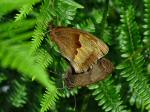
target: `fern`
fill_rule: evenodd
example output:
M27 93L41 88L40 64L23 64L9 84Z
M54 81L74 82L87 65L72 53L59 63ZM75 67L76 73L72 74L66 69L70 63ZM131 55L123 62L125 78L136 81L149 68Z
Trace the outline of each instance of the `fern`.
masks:
M56 24L60 25L63 24L64 25L71 24L71 19L72 21L76 13L76 10L79 8L83 8L83 6L81 6L81 5L77 3L72 0L58 0L57 4L56 5L55 13L58 14L56 16L58 20L57 22L60 22Z
M6 68L11 67L9 68L15 69L24 74L32 78L33 77L34 77L45 86L48 87L53 88L54 86L49 83L51 83L48 78L47 74L44 70L40 64L41 63L36 63L35 59L37 59L36 56L31 54L30 52L30 48L31 44L28 44L28 42L25 43L26 40L31 38L31 36L33 33L31 29L34 27L35 23L35 19L31 20L27 20L14 22L8 22L4 24L0 24L1 28L2 28L0 31L2 35L1 34L0 48L1 46L0 53L1 51L0 57L1 61L1 65ZM9 27L9 31L7 33L7 31ZM25 68L27 69L24 69Z
M56 14L58 14L57 16L58 18L61 17L60 21L61 22L56 24L59 24L61 23L66 24L70 24L70 21L68 21L74 19L72 18L75 14L75 9L76 11L77 7L82 8L78 6L81 6L72 1L72 4L70 4L70 1L64 1L60 0L60 3L62 4L59 4L59 1L57 5L56 4L57 10L54 11L59 12ZM54 101L55 103L56 99L59 99L55 96L50 96L54 94L53 93L49 91L46 91L46 92L43 97L41 104L41 112L43 112L49 109L51 109L55 108ZM77 90L76 89L74 90L69 91L67 90L65 91L64 89L63 92L60 96L63 97L70 97L71 93L72 95L76 94ZM61 70L60 71L60 66L62 67L61 68L67 68L62 66L65 66L65 61L64 63L62 59L60 63L58 63L58 60L57 59L53 58L53 61L57 60L56 61L56 69L58 68L60 72ZM70 15L64 16L65 14L64 12L68 13L69 11L71 12L68 14L72 14ZM65 7L68 9L66 9L63 7L61 7L65 5L64 4L69 6L70 7ZM59 14L63 14L64 15L59 15ZM52 64L53 66L54 68L54 64ZM72 8L71 6L68 5L72 5ZM49 44L52 45L52 43ZM57 64L62 64L60 65ZM67 10L68 12L66 12ZM57 49L56 51L58 51Z
M98 84L97 84L89 86L89 90L90 89L94 90L92 94L92 95L96 96L95 99L96 100L98 101L98 105L103 107L101 108L106 111L107 112L107 111L118 112L127 112L126 108L125 110L126 107L122 104L123 102L122 103L121 98L115 87L113 79L110 77L109 76L106 80L98 82L100 83Z
M47 51L43 49L39 49L37 53L36 52L37 58L36 56L37 60L36 58L37 63L38 63L44 68L46 68L50 65L48 64L52 64L52 62L53 58L51 56Z
M86 20L82 23L76 25L77 28L80 29L81 29L88 32L95 32L95 28L94 24L91 19L88 19Z
M99 11L100 10L93 9L91 13L91 17L95 20L95 22L99 24L100 23L101 23L103 16L103 12Z
M89 90L90 89L94 90L92 95L96 96L95 97L95 101L96 100L98 101L98 105L103 107L102 108L102 109L107 112L107 111L118 112L124 112L128 110L124 109L127 107L122 104L121 98L119 94L116 90L116 88L113 82L113 79L111 78L106 79L105 81L101 81L97 84L89 86ZM95 27L92 21L90 19L85 22L78 25L77 27L85 30L89 32L93 32L95 31ZM106 32L102 32L105 31L106 31L104 22L101 27L104 29L102 30L101 34L105 34L104 35L103 39L106 40ZM106 21L106 17L104 17L103 22ZM107 15L107 10L106 8L106 12L103 13L106 13L105 16ZM101 22L102 20L102 15L100 16L101 18ZM105 4L108 5L108 3ZM111 87L109 86L112 85ZM107 0L106 2L108 2ZM108 42L107 40L106 42ZM98 20L97 21L98 23ZM110 40L110 37L109 38Z
M30 112L40 112L41 106L40 108L40 104L43 92L42 91L42 86L38 85L37 84L27 80L26 81L24 77L25 82L28 82L26 84L28 95L27 99L28 98L26 105L24 107L27 112L29 111ZM33 85L35 84L38 86Z
M130 99L130 103L133 106L135 103L137 108L139 109L141 108L142 111L145 110L143 109L142 104L143 104L142 99L140 99L141 97L137 97L137 94L134 94L134 93L132 95ZM131 90L132 91L132 90ZM141 107L142 107L142 108Z
M117 93L116 88L113 82L113 79L109 78L104 81L101 81L97 84L89 86L89 89L94 90L92 95L96 96L95 97L95 101L96 100L98 101L98 105L103 107L101 108L106 111L107 112L107 111L118 112L124 112L128 110L124 109L127 107L122 104L123 102L121 100L121 96L120 98L118 91ZM80 29L90 32L95 32L95 26L91 19L87 19L89 20L86 20L82 23L76 25L77 28ZM106 39L106 31L104 34L105 37L103 38ZM110 88L110 85L114 85L112 86ZM106 30L104 27L104 31ZM101 16L102 18L102 15Z
M150 74L150 65L149 63L147 68L148 74Z
M16 81L13 81L12 86L13 84L12 90L11 88L11 93L9 94L9 98L8 98L11 104L15 107L19 108L20 107L24 107L22 106L26 103L27 99L27 89L25 85L23 85Z
M145 112L150 111L150 98L149 75L150 71L149 58L150 60L149 45L149 32L150 28L149 15L150 10L149 7L150 1L148 0L141 2L129 0L128 1L122 0L114 0L113 2L109 0L90 0L85 2L81 0L17 0L14 1L10 0L1 0L0 3L0 106L0 112L18 112L22 111L37 112L51 111L53 112L62 111L66 112L83 111L89 112L93 111L96 112L101 111L124 112L130 110L134 112ZM92 85L88 88L76 88L70 89L64 88L64 78L66 74L68 63L62 56L56 44L52 41L49 33L51 29L48 28L51 23L55 27L63 26L66 27L73 27L90 32L105 41L109 47L108 59L113 61L114 65L118 64L117 69L115 69L111 77ZM76 104L75 106L74 97L76 97ZM44 91L46 87L46 93ZM134 12L134 7L136 7Z
M23 1L21 0L17 0L13 1L9 0L11 1L5 0L1 0L0 5L0 11L1 9L0 14L0 18L1 18L5 15L16 9L18 9L29 2L30 0ZM9 6L9 7L8 8L8 6Z
M53 91L49 90L47 90L45 94L43 96L41 103L41 112L47 111L49 109L53 109L55 105L55 103L58 98L57 94L58 95L59 94L57 90L58 89L53 89Z
M134 89L132 90L133 94L135 94L138 99L141 99L142 103L143 101L142 106L145 107L148 111L149 109L149 104L150 106L149 97L150 99L149 91L150 93L149 88L148 81L146 77L144 75L143 68L144 60L143 56L138 53L138 54L135 55L129 59L125 62L119 65L121 66L118 66L118 69L123 69L121 73L122 76L128 79L126 80L129 81L130 87L131 87Z
M31 52L33 52L37 50L37 49L41 44L44 38L46 30L47 30L48 24L52 19L51 14L50 10L51 11L52 4L52 0L44 0L44 1L40 9L41 9L40 12L37 17L37 23L36 28L33 35L32 43Z
M36 21L34 20L36 19L28 19L30 20L25 20L17 22L11 22L1 23L0 25L1 29L0 30L1 36L0 40L4 40L6 38L9 42L13 42L12 41L17 43L18 42L23 42L25 40L30 39L33 34L32 35L33 31L31 30L34 26Z
M3 81L7 80L7 77L2 73L0 73L0 85Z
M72 20L77 8L83 8L80 5L72 1L70 1L64 0L66 1L60 0L61 1L56 3L59 3L55 5L53 0L45 0L41 8L40 15L39 13L37 25L36 28L35 32L34 30L32 51L32 52L36 50L41 44L42 40L43 41L47 27L48 27L48 23L52 21L52 17L54 16L55 17L56 15L56 18L60 18L59 21L61 22L56 24L60 25L60 23L65 23L69 24L70 22L67 20ZM65 6L67 7L64 7ZM64 15L61 15L62 14ZM68 15L69 14L71 15ZM64 22L65 21L67 22Z
M134 15L135 13L131 5L130 7L129 5L128 10L122 9L121 22L123 23L121 27L122 27L123 31L122 29L119 37L120 40L122 39L123 40L118 42L121 42L119 43L120 45L120 49L122 53L122 57L128 57L134 53L137 49L141 47L141 39L139 35L138 27L135 21L134 22L135 17Z
M62 91L61 97L65 98L65 97L69 98L71 96L75 96L73 95L78 94L78 88L74 88L70 90L64 88L63 93Z
M16 14L16 18L15 16L16 20L16 21L21 20L23 20L25 17L26 19L26 17L33 9L33 5L37 4L40 0L32 0L27 3L28 4L23 5L21 9L19 10L20 14Z
M143 41L148 44L150 43L150 37L149 39L150 35L150 31L149 33L150 27L150 17L149 19L150 15L150 6L149 8L150 1L148 0L144 0L144 4L145 8L144 11L145 9L144 19L145 25L143 27L145 31L144 33L144 37Z
M132 6L128 6L127 10L123 9L123 12L121 16L121 20L122 24L119 38L120 46L120 50L122 53L121 57L126 58L126 61L119 65L117 68L122 70L121 72L121 76L125 77L127 81L128 81L131 88L133 88L132 92L136 95L137 98L142 100L142 104L148 111L150 108L149 108L150 103L149 100L150 96L149 94L150 90L149 88L148 81L144 73L144 68L143 70L144 62L145 62L143 57L141 54L141 40L139 34L137 25L134 20L135 18L134 14L135 14L134 10Z
M2 61L1 65L6 68L9 67L13 69L17 69L20 72L27 75L28 76L32 78L33 77L34 77L45 86L47 87L51 87L50 83L48 79L47 74L38 63L35 63L35 58L30 54L28 45L20 46L21 45L11 46L11 49L9 45L3 44L2 43L0 44L1 50L0 48L1 55L0 53L0 58ZM19 50L22 49L22 51ZM31 67L32 65L32 69ZM27 69L24 69L25 68ZM53 86L52 87L53 89Z
M144 20L145 24L143 26L144 30L144 34L143 32L144 36L143 41L146 45L147 49L146 47L148 54L149 57L150 55L150 43L149 45L150 41L150 31L149 33L150 27L150 17L149 19L150 15L150 10L149 6L150 2L149 0L144 0L144 8L145 6L144 11L145 11L144 16ZM149 74L150 72L150 63L147 67L147 70Z

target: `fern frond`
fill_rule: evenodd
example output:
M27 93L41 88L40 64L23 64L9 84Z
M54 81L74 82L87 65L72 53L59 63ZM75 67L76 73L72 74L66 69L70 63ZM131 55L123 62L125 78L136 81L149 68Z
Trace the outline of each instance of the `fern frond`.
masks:
M52 8L52 0L44 0L44 2L41 7L39 15L38 14L37 19L36 28L33 35L32 42L31 52L33 52L37 50L37 49L41 44L44 38L46 30L47 30L48 24L52 19L51 15L51 11L53 11Z
M126 79L129 83L130 86L133 90L132 91L135 96L139 99L141 99L143 105L142 106L146 108L148 110L150 110L150 96L149 92L150 94L150 89L147 78L148 77L144 76L144 71L143 67L144 63L144 58L140 53L136 53L135 55L131 57L123 63L118 66L117 68L122 70L121 73L122 76L126 78Z
M135 15L134 17L135 13L134 10L132 6L129 6L127 10L126 9L122 9L121 20L122 24L121 28L122 26L122 28L119 38L120 41L119 42L120 50L122 54L122 57L128 57L138 49L141 47L141 39L139 33L137 23L133 20L135 20Z
M24 0L26 1L21 0L17 0L13 1L9 0L1 0L0 5L0 18L5 15L16 9L18 9L29 2L31 0Z
M55 107L55 103L58 98L58 94L59 94L57 90L58 89L53 89L53 91L49 90L47 90L43 96L41 103L41 112L44 112L50 109L53 109Z
M81 5L77 3L72 0L58 0L58 2L57 2L55 11L58 21L56 22L59 22L58 25L62 25L60 24L66 25L71 23L71 20L73 20L76 13L76 10L79 8L83 8L83 6L81 6Z
M129 83L129 85L132 90L132 94L136 95L137 99L139 99L143 102L142 105L142 107L144 107L148 110L150 110L150 97L149 92L150 94L150 88L148 83L148 79L145 75L144 72L144 65L145 61L144 58L141 54L142 54L140 48L142 47L141 40L136 22L135 21L135 15L134 17L135 12L132 6L128 6L128 8L127 9L123 9L123 12L121 16L121 22L122 22L120 35L118 39L120 44L120 50L122 54L121 56L126 59L123 63L118 66L117 68L122 70L121 72L121 76L126 78L126 79ZM137 101L139 100L135 100Z
M143 103L142 100L143 99L139 99L142 97L136 96L138 95L133 93L130 99L130 103L133 107L134 104L136 104L136 106L139 110L141 108ZM143 108L142 107L142 109L143 109Z
M12 86L13 86L11 90L11 93L9 94L9 98L8 98L10 103L15 107L20 108L18 107L23 107L27 100L27 89L25 85L20 83L19 82L15 80L14 82L13 80Z
M54 5L54 2L51 0L44 0L44 2L42 6L41 5L41 10L39 16L37 18L37 24L36 28L34 32L32 44L32 49L31 47L32 52L37 50L36 49L41 45L41 43L44 38L46 30L47 30L48 24L52 19L52 17L58 17L60 19L58 24L56 25L60 25L60 23L65 23L69 24L71 22L68 20L73 20L73 16L75 15L77 7L78 8L83 8L80 5L75 2L74 2L71 0L61 0L58 2L57 3L59 4Z
M97 24L101 23L103 16L103 12L100 11L96 9L93 9L90 15L91 15L91 17L97 22L95 23L99 23Z
M1 52L0 54L1 66L5 68L9 68L10 66L10 68L18 70L18 72L19 72L26 75L26 76L31 77L29 78L35 77L35 79L41 83L46 87L53 89L54 87L52 83L48 78L48 75L47 74L43 69L40 64L36 63L35 61L35 57L30 54L29 49L30 48L29 44L25 45L18 45L10 46L9 44L5 43L0 43L0 49L1 47L0 52Z
M37 4L37 3L41 1L39 0L30 0L27 4L23 5L21 9L19 10L20 14L16 14L15 19L16 17L16 21L21 20L25 18L26 18L26 17L33 9L33 5Z
M145 25L143 27L145 31L144 33L144 37L143 41L148 44L150 43L150 17L149 19L150 15L150 5L149 7L150 4L150 0L144 0L144 7L145 7L144 11L145 9L144 18Z
M80 29L81 29L88 32L95 32L95 28L94 24L91 19L89 19L85 20L85 21L81 23L76 25L77 28Z
M144 36L143 41L145 44L147 48L146 47L149 57L150 55L150 43L149 45L150 41L150 17L149 19L150 15L150 9L149 4L150 6L150 0L144 0L144 12L145 10L144 16L144 20L145 24L143 26L144 30L144 34L143 32ZM150 62L149 65L148 64L147 69L148 73L150 73Z
M53 60L51 56L47 51L43 49L39 49L36 53L35 55L37 55L37 60L36 58L37 63L39 63L43 68L47 68L49 64L52 64L52 60Z
M127 107L122 104L123 102L122 103L121 98L115 87L113 79L110 77L109 76L106 80L98 82L100 83L98 84L96 84L89 86L89 90L90 89L94 90L92 94L93 95L95 96L95 100L99 101L98 102L98 105L103 107L101 108L106 111L105 112L111 111L114 112L127 112L127 110L125 108Z
M71 96L75 96L73 95L78 94L78 88L74 88L70 90L66 89L65 88L61 94L61 97L65 98L65 97L69 98Z
M147 68L148 74L150 74L150 65L149 63Z
M41 109L40 105L42 94L43 93L42 88L40 85L35 86L31 81L30 84L31 84L33 85L29 85L29 83L27 80L28 83L25 84L27 84L28 94L28 99L26 105L24 107L26 112L40 112L40 107Z
M6 80L7 80L7 77L2 73L0 73L0 83L1 83Z
M5 38L8 39L12 39L16 40L21 34L25 35L29 35L31 32L32 34L32 30L34 26L36 21L34 20L36 19L27 19L29 20L25 20L16 22L9 22L1 23L0 26L1 29L0 30L1 35L0 36L0 40L5 39ZM23 38L25 39L25 37L27 37L28 40L29 37L28 36L24 36ZM20 40L21 40L21 38L17 39ZM27 34L25 34L26 32ZM31 36L30 37L31 39Z

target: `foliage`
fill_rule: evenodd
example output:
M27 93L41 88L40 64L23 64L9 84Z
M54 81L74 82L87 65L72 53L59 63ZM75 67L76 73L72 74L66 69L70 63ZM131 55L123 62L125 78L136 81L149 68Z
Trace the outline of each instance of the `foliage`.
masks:
M119 112L127 112L124 105L122 105L121 97L119 95L118 90L117 92L116 88L113 83L114 83L112 79L111 78L111 77L107 78L106 80L99 82L99 84L89 86L89 89L94 89L93 93L91 94L95 96L96 96L95 99L96 100L98 101L98 105L103 107L101 108L106 111L106 112L112 110L110 111Z
M43 97L41 104L41 108L42 106L41 111L42 112L43 112L49 109L50 107L51 109L55 107L52 106L55 106L56 98L58 99L56 92L56 90L50 91L47 90ZM54 95L55 95L55 96L54 97Z
M11 93L9 94L9 98L8 98L10 103L15 107L21 107L26 103L27 97L27 91L25 90L27 90L25 85L21 85L19 82L15 81L13 81L13 85L12 83L13 86L11 90L10 88Z
M136 97L136 99L140 99L142 102L141 106L147 108L145 109L149 110L149 99L146 99L150 97L149 95L149 91L150 87L149 88L148 80L144 73L144 65L145 61L141 51L142 47L141 41L138 29L138 27L135 21L134 22L135 17L135 15L134 17L135 12L132 6L128 6L128 9L126 10L124 9L123 11L123 15L121 15L121 20L122 24L119 39L120 45L120 49L122 52L122 56L123 58L127 58L125 62L121 63L118 67L120 69L122 69L121 75L126 78L127 81L129 81L129 86L131 87L132 95L133 93Z
M116 0L112 1L108 0L90 0L86 1L76 0L17 0L13 1L9 0L1 0L0 5L0 112L18 112L22 111L37 112L41 112L49 111L56 112L67 112L84 111L89 112L93 111L96 112L100 111L111 112L124 112L128 111L139 112L146 112L150 111L150 88L149 84L150 62L150 18L150 0L145 0L142 2L134 1ZM69 89L64 84L64 79L68 66L68 62L62 57L56 44L52 41L49 33L51 29L51 25L57 26L74 27L91 33L100 38L108 44L110 51L106 57L111 60L116 68L112 74L104 80L88 86Z

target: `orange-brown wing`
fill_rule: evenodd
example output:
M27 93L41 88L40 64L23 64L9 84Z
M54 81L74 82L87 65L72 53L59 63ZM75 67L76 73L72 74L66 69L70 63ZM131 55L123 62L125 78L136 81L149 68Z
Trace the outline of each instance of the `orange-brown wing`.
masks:
M101 58L106 54L108 53L108 48L106 44L94 36L86 32L81 31L76 29L70 28L55 28L51 33L52 38L58 45L63 56L69 60L75 70L76 73L86 72L89 68L90 66L91 68L93 64L97 62L97 60Z

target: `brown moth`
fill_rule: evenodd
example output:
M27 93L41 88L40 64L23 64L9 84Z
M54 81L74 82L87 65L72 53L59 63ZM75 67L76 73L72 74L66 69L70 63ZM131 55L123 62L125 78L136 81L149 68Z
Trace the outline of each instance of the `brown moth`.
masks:
M108 76L113 70L114 69L113 65L108 59L102 58L98 60L98 63L93 65L93 68L88 71L87 71L83 73L75 74L77 73L72 73L72 69L69 70L67 74L67 77L65 79L65 84L68 85L66 86L70 88L80 86L85 86L96 82L100 80L102 80Z
M75 71L75 73L81 73L85 72L89 69L91 69L94 64L98 62L96 61L101 58L108 53L109 49L105 43L104 42L93 35L83 31L77 29L71 28L67 28L59 27L57 28L53 28L50 33L52 40L56 42L59 48L61 53L65 58L69 60L69 61L73 67Z
M73 68L73 70L70 66L70 70L69 70L65 79L65 82L68 87L85 86L89 84L94 83L98 81L103 79L111 73L113 69L113 67L112 63L108 60L102 57L108 53L109 49L105 43L104 42L93 35L83 31L77 29L71 28L57 27L59 28L52 28L50 34L52 39L58 46L62 55L68 60Z

